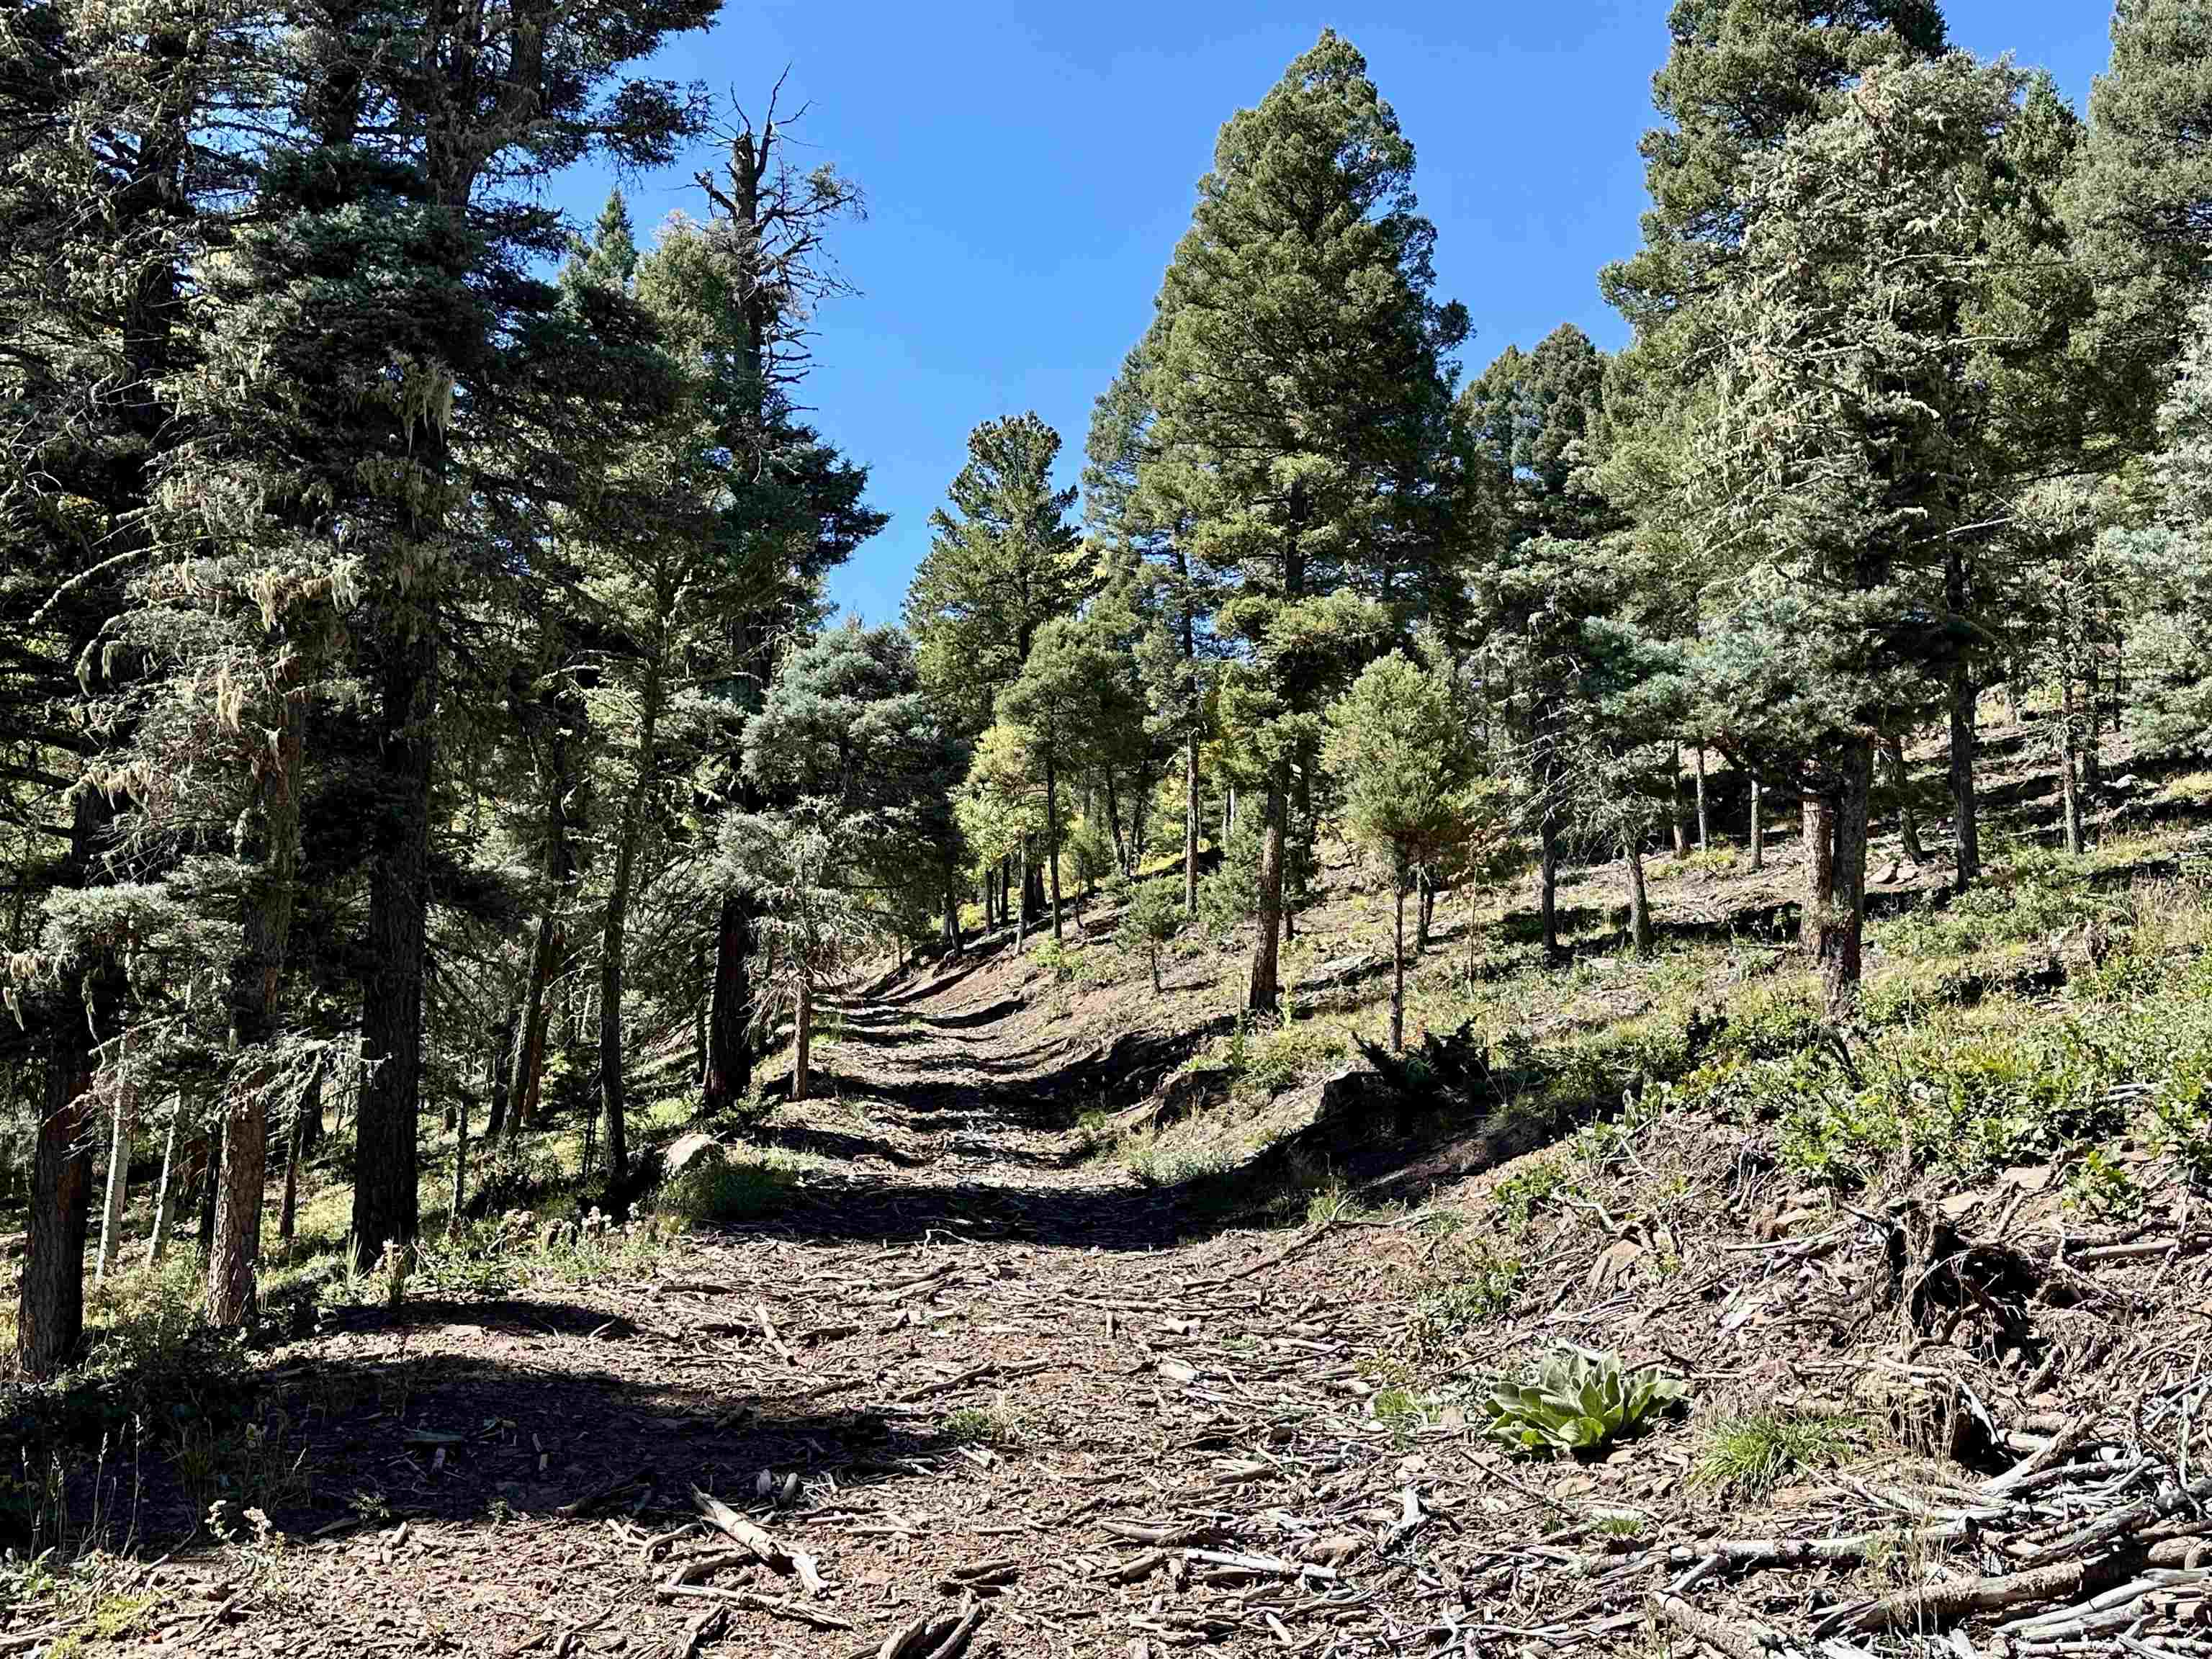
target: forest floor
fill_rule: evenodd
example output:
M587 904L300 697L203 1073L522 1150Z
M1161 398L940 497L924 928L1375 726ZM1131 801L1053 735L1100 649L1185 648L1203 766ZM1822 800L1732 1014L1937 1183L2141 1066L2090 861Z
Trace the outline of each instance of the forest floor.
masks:
M2087 860L2052 863L2047 770L1998 740L1990 785L2004 835L1988 898L1936 903L1944 871L1879 850L1868 1012L1837 1057L1814 1031L1785 951L1796 849L1780 835L1764 872L1727 853L1655 861L1662 949L1638 959L1619 948L1616 871L1591 867L1563 893L1571 959L1541 961L1523 893L1439 925L1413 982L1413 1029L1486 1038L1474 1089L1392 1098L1349 1047L1378 1029L1384 896L1340 862L1288 956L1298 1018L1270 1030L1234 1018L1238 958L1198 940L1169 963L1162 993L1093 926L1017 953L1003 931L958 962L885 978L825 1021L824 1100L776 1109L740 1156L762 1184L737 1214L673 1235L523 1228L512 1249L436 1252L402 1285L353 1270L228 1370L188 1367L189 1340L156 1328L123 1364L14 1418L102 1451L88 1471L27 1437L0 1495L46 1522L52 1554L0 1568L0 1655L790 1655L1399 1654L1904 1653L1947 1631L1978 1654L1995 1624L2104 1593L2118 1610L2012 1632L2012 1653L2193 1653L2211 1593L2201 1403L2212 1393L2212 1237L2199 1215L2211 1146L2212 888L2191 873L2210 778L2145 782ZM1524 1458L1483 1436L1488 1388L1565 1346L1664 1370L1688 1398L1587 1458Z

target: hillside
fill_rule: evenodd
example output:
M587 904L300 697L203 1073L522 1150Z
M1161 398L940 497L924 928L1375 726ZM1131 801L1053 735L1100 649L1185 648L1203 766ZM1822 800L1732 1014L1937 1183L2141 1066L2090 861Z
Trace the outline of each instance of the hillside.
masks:
M64 1382L12 1396L2 1650L40 1654L851 1652L1905 1652L1924 1630L1966 1651L2036 1653L2197 1651L2200 1354L2212 1328L2197 1183L2212 1166L2201 1100L2212 1048L2212 897L2188 872L2199 779L2142 780L2090 858L2071 864L2033 847L2045 790L2019 732L2011 853L1984 892L1942 906L1935 866L1884 883L1863 1017L1832 1044L1772 919L1793 892L1793 845L1777 836L1762 873L1723 851L1653 866L1662 949L1628 957L1608 921L1618 871L1577 872L1573 961L1547 968L1532 952L1525 890L1443 905L1413 984L1413 1029L1474 1032L1474 1061L1394 1091L1348 1044L1380 1029L1382 898L1340 858L1291 947L1297 1018L1276 1030L1236 1020L1236 953L1187 943L1158 994L1093 912L1063 949L998 931L958 960L882 975L824 1020L824 1099L715 1129L727 1147L608 1223L554 1130L500 1176L514 1206L465 1224L398 1284L314 1231L271 1282L264 1338L245 1348L194 1330L180 1277L126 1273L97 1293L92 1358ZM1685 1397L1590 1455L1518 1455L1484 1435L1492 1388L1568 1349L1661 1368Z

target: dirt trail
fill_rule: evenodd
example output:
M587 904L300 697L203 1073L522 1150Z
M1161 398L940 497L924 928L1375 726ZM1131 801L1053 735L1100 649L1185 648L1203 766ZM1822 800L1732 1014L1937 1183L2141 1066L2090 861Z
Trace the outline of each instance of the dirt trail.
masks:
M1085 1163L1072 1121L1097 1083L1090 1048L981 965L847 1009L828 1059L846 1106L788 1142L835 1163L770 1221L693 1243L663 1261L653 1282L592 1285L565 1295L356 1314L275 1364L317 1480L311 1510L331 1522L326 1535L179 1558L154 1575L153 1651L233 1654L875 1653L900 1626L979 1607L970 1651L1066 1656L1181 1646L1348 1653L1427 1648L1403 1626L1413 1554L1474 1470L1449 1448L1419 1458L1370 1419L1356 1370L1402 1301L1384 1292L1416 1241L1392 1228L1212 1234L1111 1163ZM734 1547L695 1521L691 1487L710 1490L820 1567L821 1591L769 1564L723 1565L668 1589L684 1565Z

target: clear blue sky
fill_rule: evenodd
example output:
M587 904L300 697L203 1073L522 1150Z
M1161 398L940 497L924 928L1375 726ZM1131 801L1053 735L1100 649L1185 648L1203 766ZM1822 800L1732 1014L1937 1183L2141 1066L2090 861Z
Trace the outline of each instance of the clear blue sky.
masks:
M753 109L787 64L789 97L811 104L799 136L867 191L871 217L839 234L842 269L861 291L824 313L809 400L823 432L872 471L871 498L892 523L831 580L834 598L872 622L891 622L973 424L1033 408L1062 433L1067 482L1079 466L1091 404L1143 327L1223 120L1258 99L1326 24L1354 41L1417 149L1421 204L1438 228L1439 295L1467 303L1477 330L1463 356L1470 375L1510 343L1528 346L1569 319L1610 349L1624 333L1595 291L1595 270L1634 248L1644 198L1637 140L1651 121L1649 79L1664 57L1666 0L1364 0L1347 5L1135 0L1124 4L914 3L912 0L770 0L729 5L715 29L665 54L655 70L735 94ZM2079 107L2109 54L2106 0L1947 0L1958 44L2049 69ZM641 234L699 199L688 168L629 185ZM559 181L556 199L587 222L609 181L585 172Z

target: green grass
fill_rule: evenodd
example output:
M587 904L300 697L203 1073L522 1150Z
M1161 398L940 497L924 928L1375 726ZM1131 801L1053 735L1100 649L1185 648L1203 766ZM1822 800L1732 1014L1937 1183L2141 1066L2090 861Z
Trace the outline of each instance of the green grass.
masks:
M1723 1419L1710 1427L1690 1473L1691 1487L1750 1501L1762 1498L1793 1474L1834 1467L1863 1448L1864 1425L1856 1419L1842 1415L1763 1413Z
M656 1212L686 1228L705 1228L749 1220L774 1211L782 1204L794 1180L795 1171L781 1160L766 1157L725 1157L699 1159L662 1184L653 1200Z
M949 1413L941 1428L944 1438L954 1445L982 1445L1003 1449L1018 1443L1024 1437L1019 1421L1002 1403L988 1407L966 1407Z

